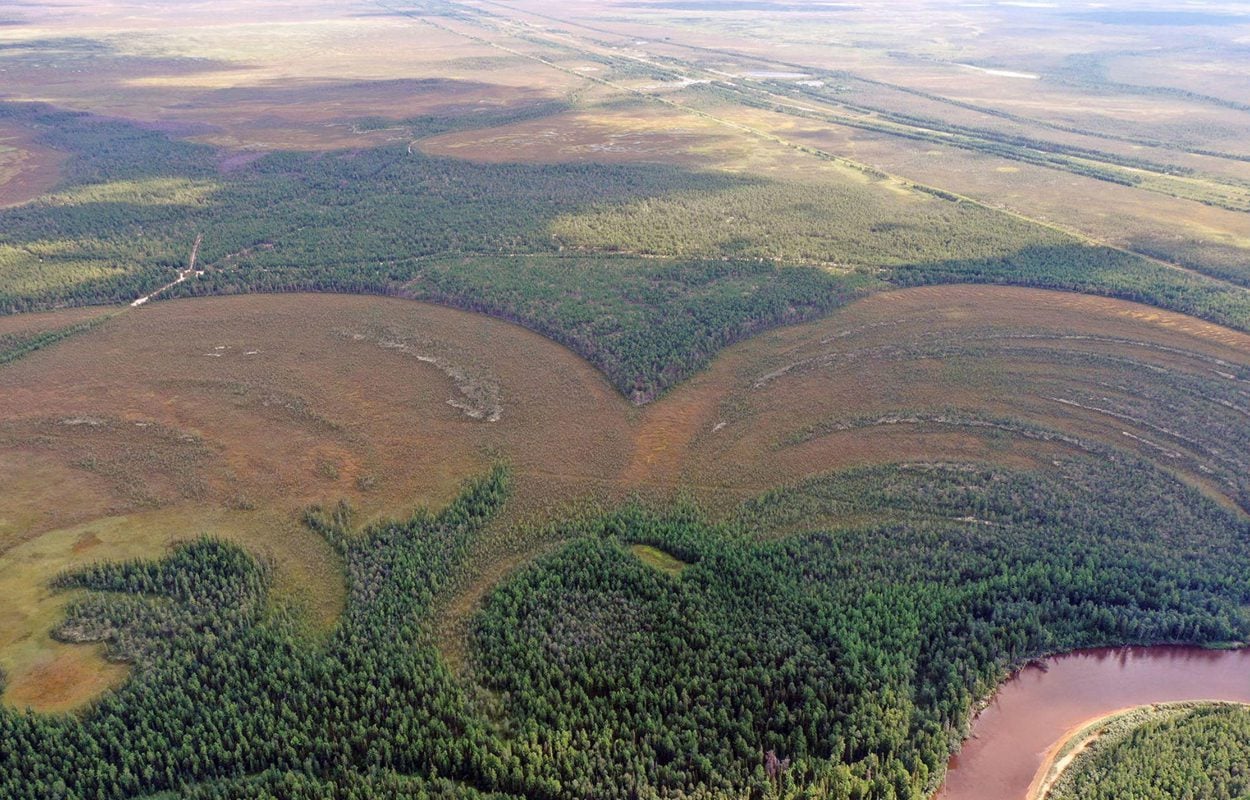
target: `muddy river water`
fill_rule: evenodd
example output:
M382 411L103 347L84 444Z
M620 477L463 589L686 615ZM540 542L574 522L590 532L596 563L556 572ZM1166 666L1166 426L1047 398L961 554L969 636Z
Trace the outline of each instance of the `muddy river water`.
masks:
M1250 650L1214 651L1183 647L1097 648L1056 656L1021 670L1002 685L995 698L973 723L971 735L959 753L951 758L946 783L935 796L935 800L1023 800L1049 749L1068 732L1086 722L1124 708L1151 703L1205 699L1250 702Z

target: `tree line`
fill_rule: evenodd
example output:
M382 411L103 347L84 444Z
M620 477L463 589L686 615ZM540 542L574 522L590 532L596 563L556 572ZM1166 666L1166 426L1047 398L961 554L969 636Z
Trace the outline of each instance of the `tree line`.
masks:
M135 666L130 681L77 716L0 712L0 796L19 798L235 798L514 797L543 798L814 797L918 800L929 796L967 728L968 712L1016 663L1073 647L1127 643L1244 641L1250 632L1243 608L1250 599L1250 525L1162 472L1131 459L1114 463L1082 454L1046 472L1021 472L977 464L885 465L821 477L762 495L724 522L710 523L696 507L630 505L571 521L560 529L570 542L520 570L492 592L472 624L469 672L454 675L439 655L436 609L508 494L508 474L500 467L470 483L449 508L358 529L347 506L311 511L306 520L342 553L349 590L346 611L328 642L311 639L296 616L267 600L271 569L234 545L195 538L161 560L96 565L56 578L58 588L85 590L56 634L67 641L98 641ZM640 562L625 544L658 547L688 563L677 577ZM828 523L848 509L870 512L875 521L841 529ZM799 516L811 524L780 539Z
M1108 248L1088 246L1072 238L936 192L932 200L899 199L870 185L830 180L779 180L653 164L490 164L425 156L417 149L390 146L328 153L272 153L228 172L219 168L221 153L133 125L11 102L0 113L40 132L41 141L71 152L64 184L56 193L0 213L0 313L132 300L170 282L187 261L192 242L202 235L198 274L161 295L167 297L259 291L329 291L409 296L506 317L560 341L595 363L624 394L646 402L698 369L720 348L761 330L814 317L876 287L949 282L1009 283L1102 294L1166 307L1241 329L1250 329L1250 292ZM425 117L408 121L417 134L555 113L560 107L542 104L484 117ZM195 188L156 196L152 186Z

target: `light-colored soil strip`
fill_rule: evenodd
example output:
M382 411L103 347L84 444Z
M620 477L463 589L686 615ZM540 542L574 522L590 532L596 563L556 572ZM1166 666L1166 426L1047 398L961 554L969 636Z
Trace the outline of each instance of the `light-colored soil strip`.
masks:
M1210 704L1250 706L1250 704L1215 700L1199 700L1171 703L1153 703L1124 708L1087 719L1069 729L1047 750L1042 763L1029 786L1025 800L1044 800L1063 773L1079 756L1097 742L1113 723L1135 714L1141 714L1145 720L1146 712L1192 708Z
M199 233L196 238L190 253L187 268L179 272L177 278L173 281L160 287L149 294L140 297L130 303L130 307L138 307L146 303L156 296L188 279L192 275L201 275L202 271L196 271L196 262L199 248L202 242L203 234Z

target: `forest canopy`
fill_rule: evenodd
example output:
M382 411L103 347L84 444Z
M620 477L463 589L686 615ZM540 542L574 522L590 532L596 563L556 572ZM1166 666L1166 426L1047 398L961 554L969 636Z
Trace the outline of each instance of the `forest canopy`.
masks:
M814 183L654 164L493 164L424 155L418 147L383 147L311 154L278 151L227 169L218 151L126 123L17 103L4 103L0 117L35 130L43 143L72 153L61 187L41 198L0 212L0 312L131 301L171 284L196 250L195 272L157 297L261 291L325 291L400 295L488 313L520 323L571 347L602 370L630 399L645 403L702 367L720 348L771 327L811 319L873 289L941 282L1005 283L1096 293L1157 305L1250 331L1250 292L1070 236L977 205L915 192L902 200L889 190L854 181ZM470 118L433 116L407 121L417 134L499 122L498 114ZM511 113L540 117L560 107L540 104Z
M348 608L326 644L310 641L294 617L267 602L268 569L234 545L193 538L164 560L102 564L59 577L57 587L87 589L56 634L69 641L100 641L137 667L131 681L78 717L0 712L0 793L9 796L117 798L171 791L193 798L422 796L677 797L728 791L753 797L924 798L938 785L947 757L965 733L969 711L1015 664L1045 652L1117 642L1222 643L1250 635L1249 525L1175 479L1142 463L1112 464L1081 455L1044 472L1020 472L971 463L919 464L865 468L824 476L760 496L726 522L712 523L697 508L635 505L564 519L542 535L565 544L514 574L491 594L473 624L469 670L454 674L440 655L436 608L461 575L465 557L508 496L509 474L501 467L470 483L450 507L355 531L346 508L312 512L307 521L343 554L349 585ZM852 505L878 521L772 537L796 502L818 519ZM687 564L666 572L638 559L630 544L645 544Z

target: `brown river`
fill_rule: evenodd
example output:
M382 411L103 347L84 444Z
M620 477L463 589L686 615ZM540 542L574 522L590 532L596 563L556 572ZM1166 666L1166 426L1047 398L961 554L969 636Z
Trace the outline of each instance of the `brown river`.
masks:
M1077 726L1120 709L1151 703L1205 699L1250 702L1250 650L1214 651L1185 647L1139 647L1084 650L1045 659L1046 668L1029 665L1003 683L994 699L976 719L960 753L950 759L947 779L934 800L1024 800L1049 748Z

